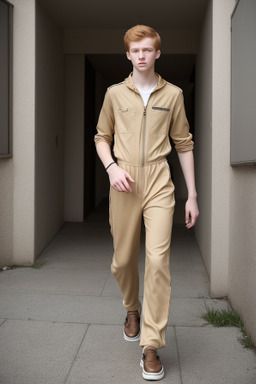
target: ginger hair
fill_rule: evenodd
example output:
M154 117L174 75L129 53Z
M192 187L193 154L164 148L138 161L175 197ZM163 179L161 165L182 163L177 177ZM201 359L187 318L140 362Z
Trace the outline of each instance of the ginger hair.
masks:
M160 49L161 43L161 39L158 33L152 28L148 26L142 25L136 25L128 30L125 34L124 37L124 43L126 51L128 52L130 47L130 43L139 41L145 38L152 38L155 40L154 43L155 50L157 51Z

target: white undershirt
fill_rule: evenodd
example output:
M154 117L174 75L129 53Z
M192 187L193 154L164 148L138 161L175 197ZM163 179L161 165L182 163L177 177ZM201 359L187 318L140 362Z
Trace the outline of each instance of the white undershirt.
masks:
M148 100L151 94L154 90L156 87L155 85L154 87L148 90L144 90L138 87L137 88L140 93L141 96L143 100L145 108L147 106Z

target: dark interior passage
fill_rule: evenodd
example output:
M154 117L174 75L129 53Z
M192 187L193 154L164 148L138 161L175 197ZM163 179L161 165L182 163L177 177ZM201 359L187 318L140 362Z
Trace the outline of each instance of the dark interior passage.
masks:
M86 55L85 66L85 185L85 192L84 190L85 203L84 218L103 200L107 198L109 189L108 179L104 169L97 156L94 145L93 136L96 131L97 120L107 87L113 84L118 83L124 80L132 70L131 63L127 59L125 54L94 54ZM196 54L163 54L156 63L156 72L158 73L169 82L179 87L183 90L185 106L191 132L194 136L194 107L195 85L195 72ZM172 177L176 187L176 200L185 199L186 189L177 156L174 150L168 157L172 173ZM92 110L95 112L93 117Z

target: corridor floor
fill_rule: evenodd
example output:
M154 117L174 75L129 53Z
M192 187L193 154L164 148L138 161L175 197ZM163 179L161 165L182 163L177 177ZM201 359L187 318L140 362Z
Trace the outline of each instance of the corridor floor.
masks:
M139 364L141 351L138 343L123 340L122 333L125 314L119 289L109 270L112 256L112 241L109 230L107 208L97 210L83 223L66 223L36 262L43 265L39 268L18 268L0 272L0 384L137 384L145 382L142 378ZM166 337L167 347L159 351L165 370L165 377L161 382L170 384L256 384L256 355L252 351L244 349L238 341L239 331L234 328L215 328L207 324L201 317L206 305L216 308L229 308L227 300L213 300L209 297L208 286L208 278L192 231L188 231L181 225L175 225L171 250L172 296L170 316ZM140 295L143 295L144 246L142 241L139 265L141 277Z

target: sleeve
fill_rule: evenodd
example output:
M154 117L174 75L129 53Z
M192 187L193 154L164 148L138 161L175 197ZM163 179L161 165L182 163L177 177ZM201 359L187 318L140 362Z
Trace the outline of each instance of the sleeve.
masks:
M101 141L106 142L111 146L113 139L115 121L114 120L114 116L112 104L111 99L108 90L105 95L104 101L102 107L99 117L98 123L96 128L97 132L97 133L94 137L95 144L96 144Z
M184 152L188 151L193 150L194 146L194 142L192 140L192 135L189 131L189 125L186 116L183 95L181 91L177 99L174 107L173 114L170 126L170 135L175 146L176 152Z

